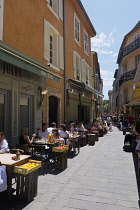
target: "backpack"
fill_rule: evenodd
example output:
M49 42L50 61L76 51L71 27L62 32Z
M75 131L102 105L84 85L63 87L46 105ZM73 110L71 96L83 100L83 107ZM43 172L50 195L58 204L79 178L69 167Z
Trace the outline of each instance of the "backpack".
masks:
M127 142L130 142L128 143L132 144L132 135L131 134L127 134L125 135L124 144Z
M130 142L125 142L124 146L123 147L123 151L128 152L132 152L133 151L132 144L131 146Z

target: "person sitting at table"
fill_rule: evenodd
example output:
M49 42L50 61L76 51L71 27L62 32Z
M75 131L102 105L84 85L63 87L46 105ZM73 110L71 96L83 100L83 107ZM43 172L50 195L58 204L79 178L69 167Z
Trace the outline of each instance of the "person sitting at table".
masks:
M71 123L70 133L76 136L78 134L78 130L75 125L75 123Z
M87 131L84 127L83 123L81 122L80 122L77 127L79 135L83 138L85 138L86 137L85 132Z
M52 137L55 143L55 146L59 146L60 143L64 143L64 139L60 137L60 135L57 128L55 128L52 130L52 134L53 136Z
M52 134L52 130L56 128L56 123L54 121L52 124L51 122L51 127L48 127L47 130L48 134Z
M1 129L0 132L0 154L6 153L10 151L9 150L8 144L4 136L4 133Z
M66 125L65 124L61 124L60 127L59 133L60 137L64 139L65 140L65 144L69 145L70 143L68 139L69 137L69 133L66 129Z
M47 128L47 127L46 123L42 123L42 129L39 129L38 127L37 136L38 138L42 139L43 138L47 138L48 133Z
M36 135L37 134L33 134L31 138L30 139L28 132L29 134L29 130L28 127L24 126L26 127L23 127L23 130L22 128L19 139L19 145L25 145L26 144L31 145Z

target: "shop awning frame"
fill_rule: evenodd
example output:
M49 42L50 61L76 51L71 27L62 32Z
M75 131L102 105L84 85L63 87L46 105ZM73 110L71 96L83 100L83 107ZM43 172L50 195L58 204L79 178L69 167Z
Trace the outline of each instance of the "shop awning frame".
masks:
M60 83L61 77L58 76L50 72L49 73L50 67L40 62L28 55L18 50L7 44L2 41L0 41L0 60L2 60L3 61L19 67L22 69L23 69L38 75L44 77L44 78L52 80L58 83Z
M67 80L76 85L81 86L79 87L83 88L88 91L101 97L103 97L105 96L93 88L87 85L83 82L76 81L69 78L67 78Z

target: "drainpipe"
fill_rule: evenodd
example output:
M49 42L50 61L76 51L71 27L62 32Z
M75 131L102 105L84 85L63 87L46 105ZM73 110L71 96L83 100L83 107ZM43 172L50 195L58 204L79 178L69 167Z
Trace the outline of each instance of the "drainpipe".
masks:
M66 123L66 1L68 0L63 0L63 37L64 45L63 43L64 49L64 123Z

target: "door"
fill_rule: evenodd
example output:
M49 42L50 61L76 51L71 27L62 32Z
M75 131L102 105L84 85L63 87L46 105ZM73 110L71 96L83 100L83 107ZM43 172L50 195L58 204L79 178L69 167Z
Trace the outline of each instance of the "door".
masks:
M0 130L2 130L7 138L9 138L10 134L9 125L11 124L7 123L10 121L9 116L9 102L8 104L9 95L8 91L4 91L0 90Z
M25 126L29 128L29 134L31 135L33 132L33 113L32 100L32 96L30 95L24 94L20 94L20 122L19 120L20 128L20 132L24 126L25 128Z
M49 96L49 127L53 121L54 122L56 123L57 126L58 120L58 101L57 97L53 96Z

